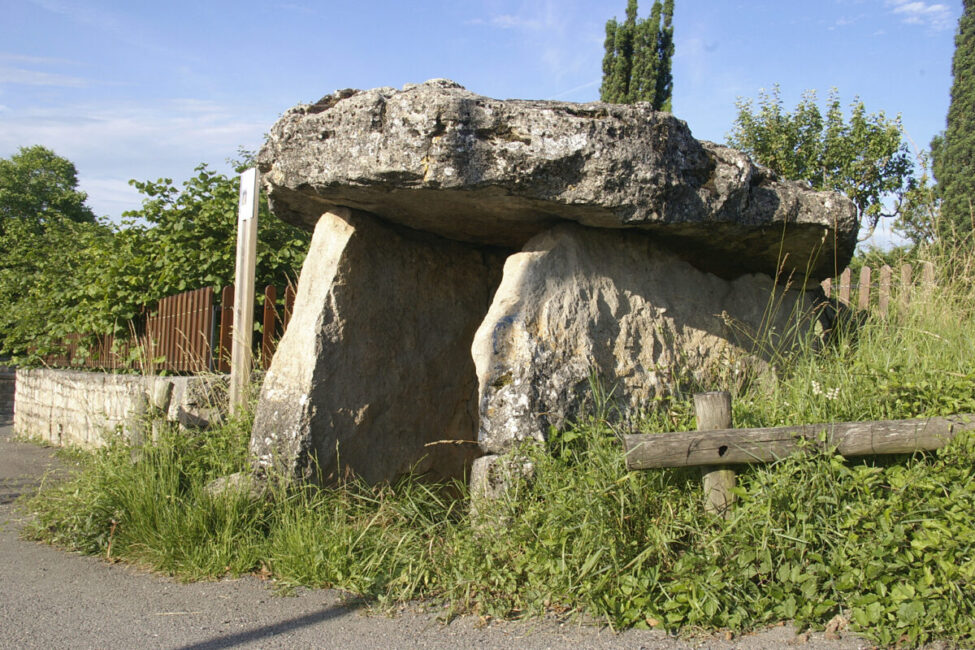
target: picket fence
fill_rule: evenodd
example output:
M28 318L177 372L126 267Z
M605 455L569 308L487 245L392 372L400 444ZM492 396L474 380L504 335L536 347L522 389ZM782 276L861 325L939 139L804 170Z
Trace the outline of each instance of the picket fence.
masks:
M915 282L915 270L912 264L904 263L897 273L886 264L876 271L867 265L861 268L857 284L853 283L852 272L850 268L845 269L836 279L827 279L822 282L822 287L828 297L835 299L844 304L862 311L875 311L884 317L889 313L892 296L896 296L905 306L909 303L914 292L918 288ZM930 262L921 262L920 267L920 288L923 294L927 292L935 285L935 266ZM851 302L855 295L856 303Z
M142 328L132 324L130 336L123 338L106 335L87 336L78 334L67 337L59 354L48 355L43 359L48 366L111 370L130 369L148 373L163 371L182 373L229 372L233 318L234 286L223 287L218 304L214 290L209 287L182 293L159 300L155 310L149 313ZM290 285L284 289L282 305L277 305L278 289L269 285L264 289L264 305L256 308L255 321L262 323L262 336L256 340L255 360L264 370L268 367L278 341L290 321L295 299L294 288Z

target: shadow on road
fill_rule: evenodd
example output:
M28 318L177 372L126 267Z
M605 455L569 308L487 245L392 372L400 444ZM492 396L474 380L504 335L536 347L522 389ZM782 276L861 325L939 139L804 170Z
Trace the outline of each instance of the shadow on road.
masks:
M333 606L296 618L251 630L222 636L181 647L181 650L216 650L222 648L229 648L250 642L257 641L293 631L344 616L352 613L353 609L341 606Z
M33 494L41 486L41 481L37 479L29 477L22 477L11 479L0 479L0 505L4 505L11 504L23 495L29 493Z

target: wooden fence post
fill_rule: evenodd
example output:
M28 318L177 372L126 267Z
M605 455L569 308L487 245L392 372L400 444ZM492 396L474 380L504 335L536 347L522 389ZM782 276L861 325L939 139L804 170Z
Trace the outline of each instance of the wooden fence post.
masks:
M232 341L230 389L229 393L230 409L232 414L244 405L247 388L250 381L253 362L252 348L255 288L256 244L257 240L259 175L257 168L250 168L241 173L238 225L233 332Z
M225 373L230 371L230 356L232 328L234 290L233 284L223 287L221 294L220 322L218 350L218 356L216 364L218 371Z
M900 297L901 307L905 312L910 303L913 280L913 266L909 263L904 263L901 268L901 278Z
M283 330L286 330L289 324L291 319L295 301L295 290L293 285L289 283L285 290L285 298L283 324Z
M851 270L848 266L842 273L840 277L839 290L839 301L848 306L851 304L851 277L852 273Z
M733 490L736 482L736 471L724 465L701 470L704 490L706 511L728 519L734 500ZM730 429L732 424L731 411L731 395L726 390L694 394L695 412L699 431Z
M928 261L924 261L922 265L921 277L922 291L925 298L929 298L935 285L935 272L934 265Z
M892 271L891 267L885 264L880 271L879 300L879 312L882 317L886 317L889 309L889 304L891 291Z
M821 286L827 299L830 299L832 296L832 278L826 278L821 282Z
M870 302L871 280L871 270L869 266L863 266L860 273L860 278L858 296L858 308L861 310L868 310Z

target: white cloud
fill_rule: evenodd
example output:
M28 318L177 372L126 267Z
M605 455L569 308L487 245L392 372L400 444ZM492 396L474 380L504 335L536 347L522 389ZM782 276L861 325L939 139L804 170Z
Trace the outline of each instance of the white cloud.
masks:
M601 79L596 79L591 81L557 93L549 98L552 99L558 100L565 99L573 100L573 95L592 88L597 87L602 83Z
M49 12L60 16L77 24L86 29L96 30L109 35L118 41L141 51L147 51L171 57L173 59L186 59L185 52L168 44L164 35L156 33L155 27L148 23L142 24L118 12L105 11L91 6L91 3L65 2L61 0L28 0L33 4Z
M507 14L503 14L491 17L486 23L492 26L503 29L522 29L532 31L541 31L547 29L546 23L543 19Z
M0 124L0 157L9 156L22 146L43 145L72 161L78 169L81 189L89 193L89 204L97 214L118 218L123 211L138 208L141 203L138 193L127 185L129 179L145 180L169 177L179 182L191 175L195 166L203 162L220 171L227 172L226 159L235 156L238 147L258 148L276 115L259 113L241 107L194 99L173 99L152 104L80 104L51 108L24 109L8 107Z
M580 10L575 4L556 0L524 0L515 7L505 7L506 11L486 12L488 16L468 20L465 24L482 26L519 33L525 48L536 53L532 60L540 61L549 75L562 83L568 77L577 77L584 72L588 76L594 62L601 60L604 31L602 22L596 23L592 21L590 12Z
M0 61L11 61L35 65L78 65L78 62L68 59L49 57L40 57L6 52L0 52Z
M88 204L98 216L111 216L117 219L126 211L132 210L141 205L142 195L125 180L118 178L91 176L81 173L79 177L79 188L88 194Z
M84 87L90 85L89 81L82 78L47 72L2 66L0 66L0 84L13 84L43 86L74 87Z
M909 24L924 25L936 30L951 29L954 24L954 16L948 5L939 3L931 3L915 0L886 0L886 6L892 8L893 13L901 17L902 21Z

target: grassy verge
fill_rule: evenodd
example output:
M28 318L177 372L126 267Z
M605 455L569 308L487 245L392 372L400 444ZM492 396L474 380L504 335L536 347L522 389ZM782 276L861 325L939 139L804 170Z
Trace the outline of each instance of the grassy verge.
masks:
M195 437L166 432L135 461L121 442L86 457L75 479L45 489L23 505L35 515L27 535L88 553L131 561L190 580L255 572L273 575L281 585L333 586L385 603L421 598L442 599L453 611L510 617L550 611L585 614L616 626L661 627L671 630L727 628L741 630L789 619L817 628L840 614L858 631L883 644L944 638L971 644L975 636L975 436L964 436L937 453L852 461L817 451L740 472L737 509L729 522L707 516L703 509L698 472L671 470L626 473L614 427L597 417L554 435L547 449L527 449L536 473L481 515L504 523L504 534L492 534L470 515L464 485L459 500L440 487L408 477L394 485L371 488L352 481L334 489L301 489L256 500L231 492L213 497L204 489L208 481L246 468L247 419ZM898 418L975 411L975 282L943 281L943 287L883 320L869 320L856 338L844 337L825 352L800 354L779 367L779 380L740 387L734 399L736 426L767 426L817 421ZM641 426L656 431L693 428L692 408L686 401L672 401L647 417Z

